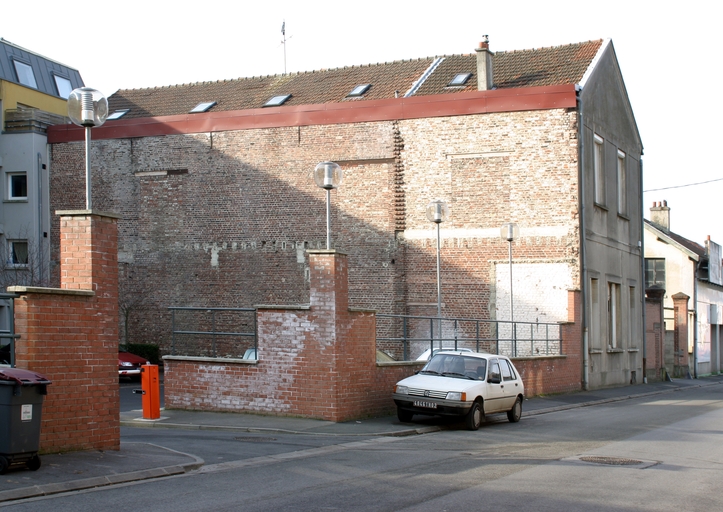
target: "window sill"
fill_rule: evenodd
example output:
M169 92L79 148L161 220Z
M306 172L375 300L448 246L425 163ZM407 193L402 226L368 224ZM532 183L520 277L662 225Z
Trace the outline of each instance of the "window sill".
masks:
M28 203L28 199L26 198L9 198L2 201L5 203Z
M621 348L613 348L609 347L607 350L607 353L621 353L625 352L625 350Z
M608 211L608 209L605 205L595 202L594 201L594 206L603 210Z
M627 214L619 213L617 215L621 220L630 221L630 219L628 215Z

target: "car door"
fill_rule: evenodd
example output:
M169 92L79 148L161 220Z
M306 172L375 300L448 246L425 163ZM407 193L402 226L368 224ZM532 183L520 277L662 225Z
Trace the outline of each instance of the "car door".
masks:
M513 405L517 396L521 390L520 381L518 376L507 359L500 359L499 361L502 378L502 389L504 396L504 406L502 410L506 411L512 408Z
M504 410L505 403L504 384L501 373L500 360L495 358L489 360L487 381L486 385L487 391L484 403L484 407L485 413L494 413Z

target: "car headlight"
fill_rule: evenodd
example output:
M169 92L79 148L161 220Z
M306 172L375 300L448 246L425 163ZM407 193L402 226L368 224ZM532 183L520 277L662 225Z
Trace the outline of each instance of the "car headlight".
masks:
M134 365L133 364L129 362L120 362L120 366L126 367L130 367Z
M466 393L462 392L448 392L446 397L448 400L461 401L466 401Z
M407 395L409 392L409 390L407 386L401 386L397 385L396 388L396 393L399 394Z

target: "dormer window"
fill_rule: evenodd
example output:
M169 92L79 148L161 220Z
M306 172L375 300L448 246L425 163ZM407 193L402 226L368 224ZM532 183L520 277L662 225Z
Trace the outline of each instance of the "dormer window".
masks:
M54 74L53 76L59 96L64 99L68 99L73 89L71 82L67 78Z
M291 96L291 94L286 94L288 95L281 95L275 96L268 100L263 106L266 107L279 106L285 103Z
M455 75L455 76L450 82L447 86L461 86L466 84L466 83L472 75L471 73L459 73Z
M211 108L217 104L217 102L215 101L211 101L209 102L204 102L200 103L193 108L189 113L201 113L206 112Z
M13 60L13 62L18 80L20 84L37 89L37 85L32 66L26 63L17 60Z
M122 110L117 110L115 111L107 117L107 120L115 120L119 119L129 112L131 110L129 109L120 109Z
M371 86L371 84L360 84L355 87L347 96L348 97L359 97L361 96L367 92Z

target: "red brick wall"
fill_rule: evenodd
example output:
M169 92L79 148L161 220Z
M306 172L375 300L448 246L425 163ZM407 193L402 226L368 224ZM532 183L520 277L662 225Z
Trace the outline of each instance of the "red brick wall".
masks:
M425 219L424 207L431 199L442 198L449 202L451 219L442 226L443 316L496 319L495 264L507 260L507 243L499 239L499 226L516 221L526 235L515 243L515 261L540 264L552 262L568 265L572 287L579 287L576 113L562 108L546 111L516 112L379 122L258 129L93 141L95 184L94 205L119 214L120 308L128 313L128 332L122 340L158 343L164 354L170 353L170 306L250 307L256 304L292 304L309 302L307 249L325 248L325 194L314 184L311 173L318 161L337 160L345 171L342 186L332 192L332 246L349 254L349 304L389 314L424 314L436 311L435 240L433 225ZM82 208L83 194L65 194L82 184L83 143L65 143L52 146L51 204L52 208Z
M580 291L569 291L569 323L563 325L561 333L563 355L559 357L514 358L513 362L523 378L526 395L531 396L543 394L577 391L582 390L582 333L581 328L582 300Z
M51 452L94 449L120 449L118 372L118 321L117 240L116 219L82 212L78 215L63 215L60 220L61 230L61 263L62 289L51 289L18 287L10 290L22 295L15 301L15 329L21 337L16 344L16 366L41 373L52 381L44 401L40 443L42 452Z
M245 411L283 415L294 415L340 421L385 414L395 410L391 395L395 383L420 368L418 363L378 365L375 360L376 329L374 313L348 309L348 259L344 254L314 250L310 256L311 276L309 308L263 308L258 311L258 362L212 359L165 358L165 406L171 408L222 411ZM579 390L581 386L580 292L570 292L572 323L563 326L563 357L527 359L515 359L529 395Z
M664 378L664 338L665 334L664 329L664 319L663 298L661 293L660 297L646 298L645 305L645 327L646 359L645 363L646 371L646 375L648 379L660 379Z

